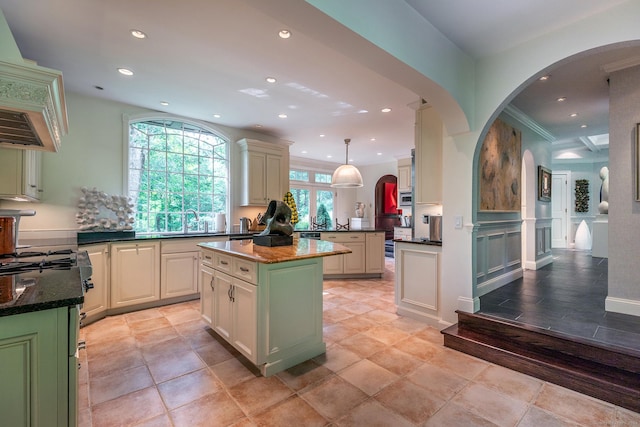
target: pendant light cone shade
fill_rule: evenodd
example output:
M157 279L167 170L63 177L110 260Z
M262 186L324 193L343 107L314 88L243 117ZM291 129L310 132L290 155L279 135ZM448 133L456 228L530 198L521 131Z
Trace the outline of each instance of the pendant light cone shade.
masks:
M346 149L346 155L345 164L338 167L333 173L331 183L331 187L340 188L352 188L363 187L363 179L358 169L354 166L348 164L348 147L351 139L345 139Z

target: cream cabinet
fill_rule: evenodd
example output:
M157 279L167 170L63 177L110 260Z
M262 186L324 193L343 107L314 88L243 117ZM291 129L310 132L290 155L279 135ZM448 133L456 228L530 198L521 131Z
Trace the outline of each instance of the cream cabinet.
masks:
M10 149L0 149L0 198L23 199L25 200L36 201L41 199L42 190L41 185L41 164L42 152L34 150Z
M411 191L412 182L411 181L411 164L407 165L398 165L398 170L397 183L398 191Z
M111 280L111 308L118 308L152 302L160 300L160 242L141 242L111 244L111 264L110 268Z
M82 310L86 315L84 324L104 317L109 306L109 244L104 243L90 245L80 246L78 250L87 251L92 267L91 281L93 284L93 288L87 291L84 296L84 301L82 306Z
M444 127L443 123L435 109L430 106L424 106L416 111L415 138L415 203L434 204L442 204L442 167L443 157L442 150L444 134Z
M380 277L384 270L384 232L321 232L321 240L325 240L339 243L349 248L352 252L348 254L332 256L324 259L323 264L323 274L327 276L354 277Z
M385 266L384 260L385 252L385 232L376 232L374 233L366 233L365 265L365 271L368 273L378 273L383 274Z
M242 184L241 201L242 206L260 205L265 207L272 200L281 200L289 186L289 159L288 146L247 139L238 140L241 152L242 173L241 186Z
M214 271L210 266L205 265L203 260L200 266L199 273L200 299L200 305L202 318L211 326L213 324L214 308L214 293L215 289L214 276Z
M261 263L241 258L225 251L216 251L203 248L201 259L201 281L213 283L208 288L203 285L202 314L203 320L211 319L210 324L213 330L258 367L263 375L268 376L288 368L323 353L326 347L322 340L322 266L321 257L273 263Z
M395 242L395 301L397 308L397 313L406 316L425 321L439 328L438 322L441 318L439 301L440 297L440 261L442 248L438 246L406 242Z

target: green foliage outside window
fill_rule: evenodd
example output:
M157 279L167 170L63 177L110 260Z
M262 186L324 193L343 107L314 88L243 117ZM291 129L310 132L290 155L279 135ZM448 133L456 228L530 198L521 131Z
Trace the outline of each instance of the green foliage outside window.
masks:
M326 229L331 229L332 227L332 221L331 216L327 210L326 206L322 203L321 203L318 208L316 218L316 223L319 224L324 224Z
M174 120L133 122L129 125L129 195L136 209L134 229L138 232L178 232L183 230L185 217L191 230L202 229L202 221L211 221L216 213L224 213L228 211L228 142L207 129ZM195 215L185 215L192 208L200 217L200 222L195 221Z

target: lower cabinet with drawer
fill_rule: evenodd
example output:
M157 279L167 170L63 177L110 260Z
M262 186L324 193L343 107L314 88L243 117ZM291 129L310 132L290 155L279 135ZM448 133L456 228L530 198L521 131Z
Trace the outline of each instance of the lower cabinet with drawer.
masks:
M330 257L324 260L323 272L325 276L330 278L369 277L380 277L384 271L384 232L322 232L320 239L338 243L350 248L352 253Z
M209 323L212 329L258 367L263 375L269 376L323 353L327 349L322 339L322 258L315 258L273 263L254 262L224 253L202 249L200 270L202 319Z

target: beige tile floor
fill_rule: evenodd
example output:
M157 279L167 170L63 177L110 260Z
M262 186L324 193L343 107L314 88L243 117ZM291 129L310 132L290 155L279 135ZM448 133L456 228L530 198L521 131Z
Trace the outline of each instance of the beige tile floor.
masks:
M131 426L399 426L640 426L640 415L606 403L443 347L441 333L423 323L396 315L393 300L393 260L388 259L384 278L376 280L333 280L324 282L324 335L328 348L326 354L268 378L263 377L232 349L219 340L199 316L199 301L194 301L109 317L87 326L80 331L87 343L86 350L81 351L80 390L80 426L98 427Z

